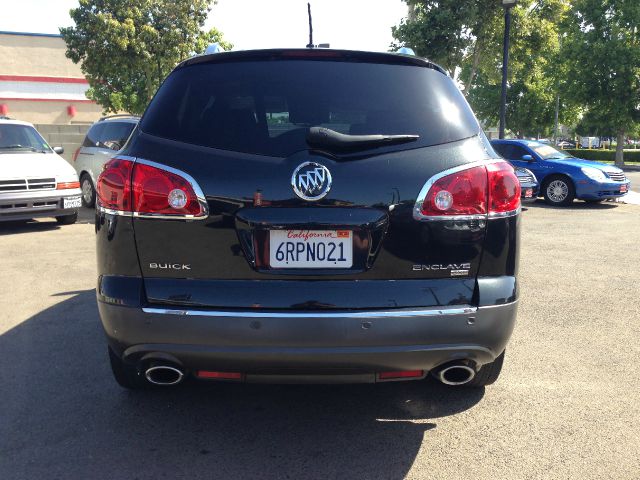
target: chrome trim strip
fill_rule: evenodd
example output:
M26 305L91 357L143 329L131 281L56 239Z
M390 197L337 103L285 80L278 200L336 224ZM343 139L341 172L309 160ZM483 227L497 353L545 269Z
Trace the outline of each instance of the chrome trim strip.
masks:
M102 213L130 217L150 219L177 220L205 220L209 215L209 208L204 193L198 184L192 176L178 169L144 159L122 155L117 155L115 158L134 162L146 165L172 173L179 176L187 181L192 187L197 198L202 211L201 215L187 215L177 214L173 215L138 212L132 212L108 209L101 206L97 200L96 205L96 210Z
M490 212L489 215L489 220L495 218L503 218L508 217L515 216L521 213L521 207L518 207L517 209L505 212Z
M142 307L143 313L168 315L189 316L224 317L251 318L379 318L435 316L448 315L456 315L473 314L477 312L477 307L438 308L417 310L398 310L355 312L350 311L334 312L313 312L315 313L303 312L292 313L286 312L264 312L242 311L223 311L176 309Z

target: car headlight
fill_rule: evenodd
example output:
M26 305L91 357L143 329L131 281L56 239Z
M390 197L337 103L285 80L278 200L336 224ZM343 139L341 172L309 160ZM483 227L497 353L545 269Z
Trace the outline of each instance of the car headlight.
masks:
M607 179L606 175L601 170L591 167L583 167L585 168L581 168L582 173L592 180L599 182L606 181Z

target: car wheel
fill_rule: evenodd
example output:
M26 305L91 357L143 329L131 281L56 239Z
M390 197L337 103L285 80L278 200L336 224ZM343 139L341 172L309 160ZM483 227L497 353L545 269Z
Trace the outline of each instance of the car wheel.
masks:
M506 351L503 351L494 361L481 367L472 380L464 385L466 387L481 387L490 385L496 382L501 372L504 361Z
M110 347L108 347L109 361L114 378L119 385L127 389L135 389L148 388L150 385L143 376L138 372L136 368L123 362L122 359L115 354Z
M92 181L89 175L85 173L81 175L80 181L82 193L82 203L84 207L92 208L95 204L95 197L96 195L94 186Z
M75 214L60 216L56 217L56 221L57 221L59 225L68 225L76 223L78 217L78 213L73 213Z
M543 192L546 203L555 206L566 206L572 203L575 196L575 189L571 180L565 176L554 176L546 181Z

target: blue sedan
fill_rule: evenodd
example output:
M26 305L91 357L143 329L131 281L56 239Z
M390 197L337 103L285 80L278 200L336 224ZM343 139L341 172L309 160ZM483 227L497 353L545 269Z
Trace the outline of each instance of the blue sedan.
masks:
M493 140L491 143L495 151L515 166L527 168L534 173L541 185L540 193L548 204L559 206L569 205L576 198L593 203L626 195L629 190L630 183L622 170L614 166L576 158L549 145L535 141L521 140Z

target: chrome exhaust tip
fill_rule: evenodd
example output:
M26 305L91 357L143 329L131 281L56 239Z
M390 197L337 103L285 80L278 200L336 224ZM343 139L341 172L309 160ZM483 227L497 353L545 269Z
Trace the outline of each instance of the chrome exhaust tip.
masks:
M436 376L443 384L452 386L463 385L471 381L476 376L476 371L470 366L463 364L453 364L441 369L437 372Z
M184 379L184 374L180 369L166 365L156 365L158 366L153 366L145 370L145 378L151 383L155 385L170 386L179 384Z

